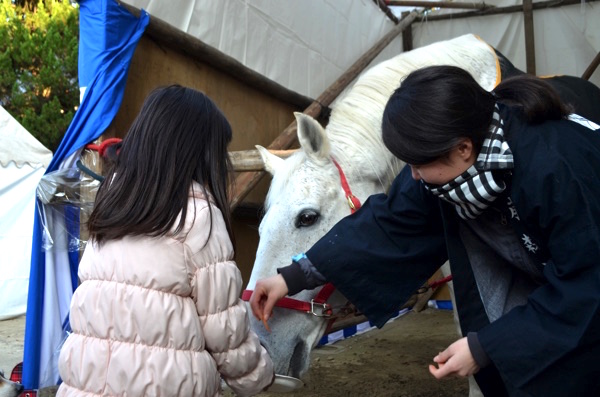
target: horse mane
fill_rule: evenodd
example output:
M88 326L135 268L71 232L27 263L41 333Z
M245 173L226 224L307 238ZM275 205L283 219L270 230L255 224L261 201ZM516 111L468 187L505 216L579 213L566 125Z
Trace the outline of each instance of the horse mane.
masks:
M270 187L265 198L264 205L265 212L271 205L273 199L280 192L287 190L287 186L292 176L296 170L304 160L304 158L301 154L301 151L293 154L286 159L286 166L277 169L277 178L272 178Z
M361 171L359 175L370 175L378 178L386 191L389 185L403 164L389 152L383 143L381 136L381 121L385 105L391 94L400 84L401 75L397 73L390 73L391 69L385 64L392 64L392 59L370 69L360 77L348 93L333 107L329 122L326 127L326 132L331 144L332 156L346 169L351 169L356 164L361 164Z
M326 131L331 144L332 154L343 167L350 169L360 164L361 171L355 174L378 178L386 191L404 163L390 153L383 143L381 136L382 115L387 101L395 89L400 86L402 79L412 71L424 66L448 64L461 65L475 76L479 72L478 67L495 67L495 58L492 48L475 36L469 34L461 37L405 52L372 67L362 74L344 97L337 101L332 111ZM483 50L492 56L482 62L480 59Z

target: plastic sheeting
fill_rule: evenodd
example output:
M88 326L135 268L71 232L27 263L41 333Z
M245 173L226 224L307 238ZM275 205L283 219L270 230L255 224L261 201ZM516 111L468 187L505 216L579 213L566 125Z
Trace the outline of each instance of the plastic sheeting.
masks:
M69 252L83 252L87 241L80 236L80 218L87 219L92 211L95 197L101 182L78 168L65 168L48 173L41 178L37 187L36 195L41 205L39 206L41 225L43 231L41 249L45 251L52 250L55 246L55 242L59 234L68 241L64 248ZM50 223L49 219L62 213L65 207L75 208L80 217L73 219L69 226L57 227L58 225ZM48 211L54 212L53 217L48 217Z

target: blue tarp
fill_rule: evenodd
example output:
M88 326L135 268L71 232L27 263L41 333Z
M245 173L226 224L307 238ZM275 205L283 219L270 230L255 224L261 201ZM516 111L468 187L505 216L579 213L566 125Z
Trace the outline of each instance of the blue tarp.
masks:
M50 173L63 167L65 160L75 154L85 145L97 139L108 127L114 118L121 104L130 64L134 51L149 21L149 16L143 9L140 18L135 17L114 0L80 0L80 33L78 74L80 87L84 90L82 101L69 127L46 172ZM63 226L47 232L56 237L51 248L43 247L42 212L41 204L38 200L36 207L26 321L23 372L23 384L29 390L56 384L59 380L56 361L63 328L68 316L68 303L77 284L78 253L65 246L69 239L59 237L75 224L70 217L78 217L78 210L73 208L62 211L65 218L58 222L48 222L44 225L50 228L61 222Z

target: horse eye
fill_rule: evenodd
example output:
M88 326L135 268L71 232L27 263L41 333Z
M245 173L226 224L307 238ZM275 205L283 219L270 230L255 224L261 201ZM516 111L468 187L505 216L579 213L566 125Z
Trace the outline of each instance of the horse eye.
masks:
M307 227L312 225L318 220L319 216L319 215L316 211L312 210L304 210L297 216L295 224L296 228Z

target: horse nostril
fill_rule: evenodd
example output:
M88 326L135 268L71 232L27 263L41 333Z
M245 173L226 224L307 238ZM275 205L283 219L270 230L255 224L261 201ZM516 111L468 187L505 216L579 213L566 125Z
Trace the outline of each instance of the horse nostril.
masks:
M300 341L295 347L291 358L288 373L288 375L293 377L300 378L304 369L306 358L306 345L304 341Z

